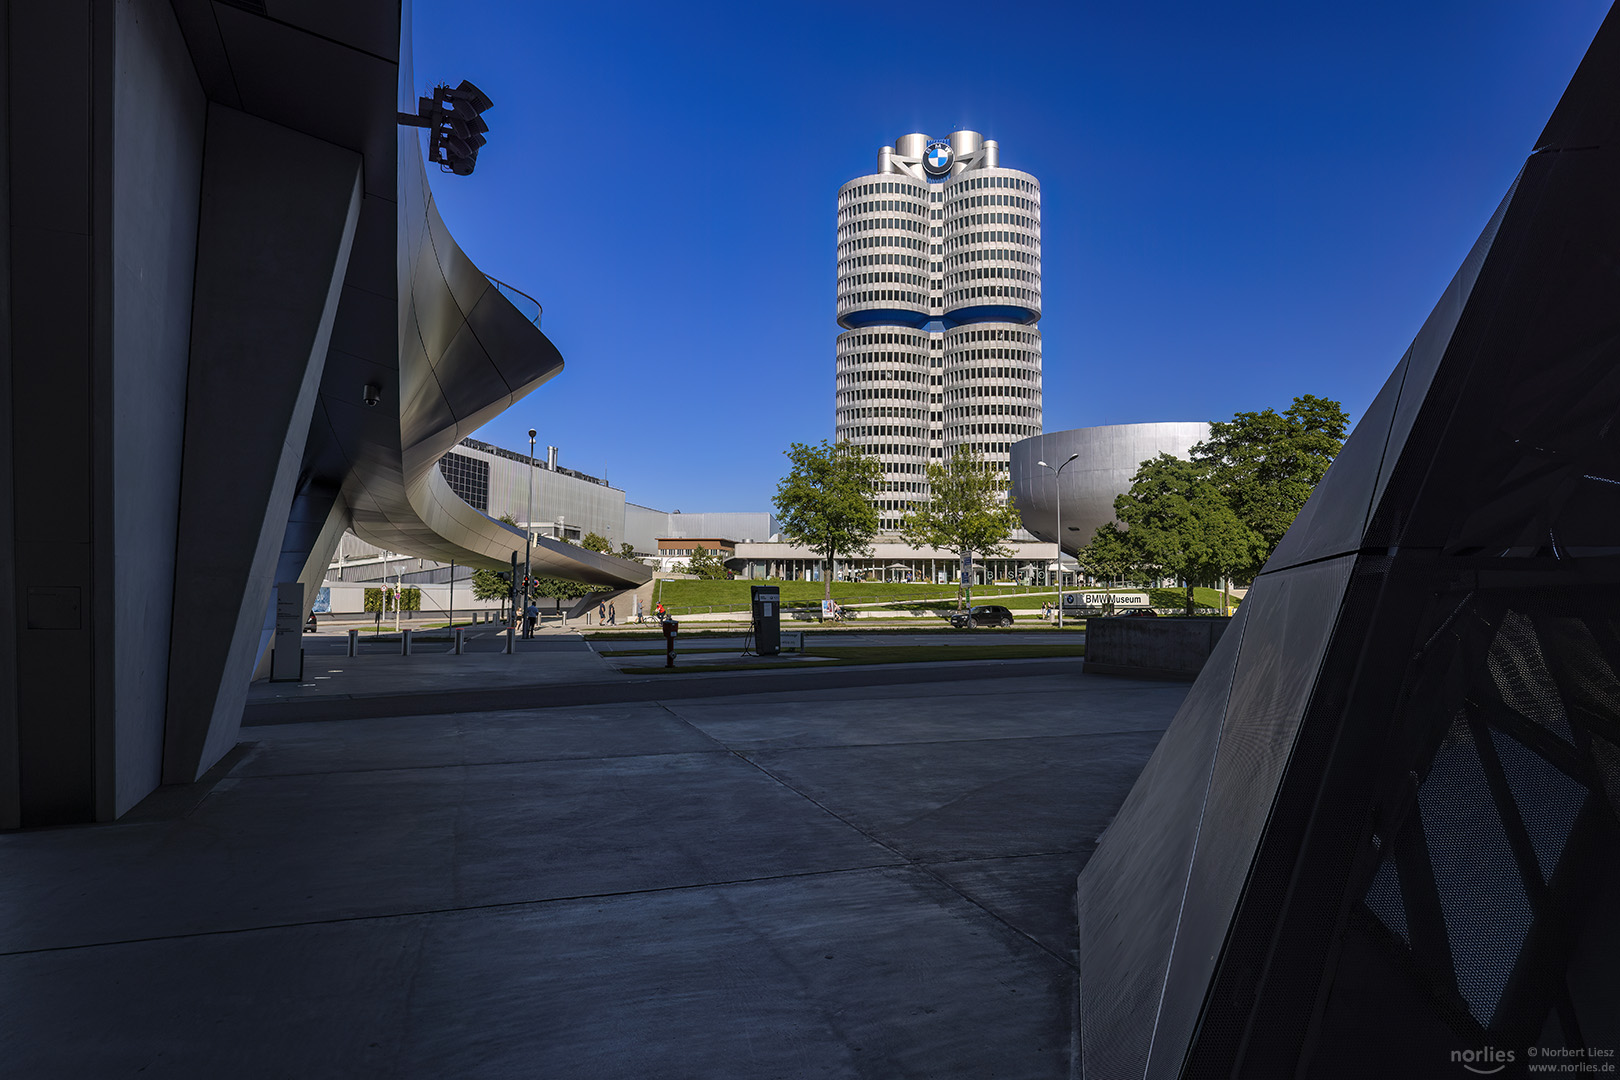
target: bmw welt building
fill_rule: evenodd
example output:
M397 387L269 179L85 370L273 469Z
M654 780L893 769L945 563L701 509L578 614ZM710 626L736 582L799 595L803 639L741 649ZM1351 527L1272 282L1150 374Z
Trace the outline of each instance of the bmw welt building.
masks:
M477 113L490 106L476 87L439 88L424 106L410 63L411 5L230 4L58 1L8 5L1 93L49 87L49 120L31 128L27 152L0 159L0 193L10 224L0 268L0 335L10 346L0 358L0 622L0 828L116 819L161 784L193 783L236 744L249 681L276 627L272 594L280 584L318 587L346 529L378 548L463 565L502 568L525 537L457 494L438 462L465 437L562 370L563 358L540 328L540 304L480 271L451 235L435 208L421 121L454 93ZM538 572L623 588L649 579L647 567L542 537L533 561ZM458 140L461 157L435 159L435 180L457 183L474 149ZM40 446L51 454L22 468L19 452Z

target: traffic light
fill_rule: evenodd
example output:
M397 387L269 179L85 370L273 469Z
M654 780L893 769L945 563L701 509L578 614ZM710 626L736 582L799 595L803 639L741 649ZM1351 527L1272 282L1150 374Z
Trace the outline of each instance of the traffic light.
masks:
M419 111L415 115L400 113L397 118L400 124L429 128L430 132L429 158L440 166L442 171L464 176L473 173L479 149L486 143L485 133L490 129L480 115L494 106L492 100L470 81L464 80L456 87L441 85L435 88L433 96L419 98Z

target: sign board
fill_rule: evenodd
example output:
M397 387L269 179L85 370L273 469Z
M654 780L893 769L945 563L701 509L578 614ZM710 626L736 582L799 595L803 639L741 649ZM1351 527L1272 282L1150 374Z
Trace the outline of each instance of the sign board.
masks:
M972 567L972 557L970 553L964 553L961 558L961 583L964 587L971 585Z
M311 613L322 614L331 612L331 606L330 587L323 586L318 589L316 598L311 608Z
M306 617L303 586L300 581L277 583L276 589L271 681L299 681L302 677L302 656L301 639Z
M1094 610L1107 608L1111 602L1114 609L1146 608L1150 606L1148 594L1139 592L1101 592L1067 591L1062 594L1062 610Z

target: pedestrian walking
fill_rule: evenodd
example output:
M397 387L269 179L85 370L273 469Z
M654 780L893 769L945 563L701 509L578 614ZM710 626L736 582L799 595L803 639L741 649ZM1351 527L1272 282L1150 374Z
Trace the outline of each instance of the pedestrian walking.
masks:
M610 602L607 609L608 615L608 625L616 625L616 609L614 604Z
M598 625L607 625L608 619L606 604L599 603L598 612Z
M539 612L538 608L531 597L524 610L523 625L523 636L527 639L533 638Z

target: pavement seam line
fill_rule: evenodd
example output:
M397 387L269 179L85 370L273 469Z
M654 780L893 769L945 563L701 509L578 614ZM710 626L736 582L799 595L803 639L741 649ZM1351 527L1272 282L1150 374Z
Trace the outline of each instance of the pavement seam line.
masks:
M309 771L301 772L284 772L241 775L230 774L225 779L248 780L270 780L303 777L357 775L398 771L415 771L446 768L478 768L496 766L553 763L558 762L585 762L603 760L630 760L640 758L656 758L708 753L713 754L722 752L717 750L682 750L653 753L606 754L568 757L550 757L460 762L447 762Z
M866 865L647 888L465 905L303 920L72 944L0 951L0 958L43 954L99 948L320 926L334 926L354 923L537 906L546 904L601 900L735 886L881 870L912 868L904 863L875 863Z
M1163 735L1166 728L1138 728L1091 732L1076 732L1065 734L985 737L975 738L912 740L890 742L811 744L783 746L762 746L748 752L769 752L788 753L813 750L850 749L854 750L913 746L920 747L957 745L965 743L1008 743L1047 739L1085 738L1137 734Z

